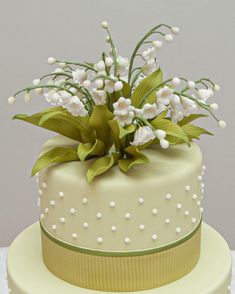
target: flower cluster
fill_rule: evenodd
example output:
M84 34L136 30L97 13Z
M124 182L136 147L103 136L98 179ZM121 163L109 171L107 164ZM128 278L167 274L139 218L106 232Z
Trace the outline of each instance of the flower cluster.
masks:
M110 32L108 23L104 21L101 25L107 34L106 41L110 47L107 53L102 53L101 57L96 63L84 62L73 62L49 57L47 61L49 65L57 65L52 72L34 80L32 85L19 91L8 99L9 104L13 104L18 93L24 92L24 99L26 103L32 100L32 92L44 96L45 100L54 107L46 111L47 116L43 113L38 114L40 127L47 119L47 128L56 130L49 127L51 119L66 120L66 124L71 124L78 129L78 133L74 135L74 129L65 130L58 129L57 132L79 141L80 145L89 143L92 147L90 151L85 155L78 154L79 159L94 156L100 157L105 156L110 156L111 147L114 146L119 159L118 164L123 171L130 169L123 166L123 160L132 157L134 161L139 155L141 150L152 144L159 144L164 150L172 144L179 144L185 142L189 144L192 139L197 138L202 134L211 134L205 130L189 123L197 118L207 116L199 113L202 109L213 116L217 122L219 127L224 128L227 123L218 119L214 113L218 108L218 104L207 102L221 88L208 78L202 78L194 81L179 77L173 77L166 80L162 79L162 72L158 65L157 54L164 44L171 42L180 31L178 27L173 27L163 24L154 27L138 42L130 59L119 55ZM25 116L15 116L20 119L25 120ZM155 35L161 37L156 40ZM29 116L26 121L31 122Z

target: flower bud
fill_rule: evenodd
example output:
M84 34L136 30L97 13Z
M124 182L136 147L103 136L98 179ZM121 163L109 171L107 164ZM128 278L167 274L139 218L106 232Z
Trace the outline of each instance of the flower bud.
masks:
M15 97L13 96L12 96L8 98L8 104L12 105L15 101Z
M47 59L47 63L51 65L55 64L56 63L56 59L52 57L50 57Z
M211 111L212 110L214 111L218 109L218 104L214 103L210 104Z
M214 84L213 90L216 92L220 91L220 86L216 84L215 86Z
M161 41L155 40L157 41L153 41L153 45L155 49L160 49L163 45L162 41Z
M32 83L34 86L38 86L40 83L40 79L34 79L32 82Z
M166 42L170 42L173 41L174 38L173 37L171 34L166 34L164 37L166 41Z
M188 81L188 86L190 89L194 89L196 86L195 82L193 81Z
M24 96L24 101L27 103L31 101L32 99L32 97L29 92L26 92Z
M226 126L226 122L222 120L218 121L218 124L219 128L224 129Z
M172 79L172 83L175 87L176 86L180 85L181 81L178 77L176 77Z
M89 80L85 80L83 83L83 87L87 89L90 87L91 83Z
M107 29L108 27L108 22L106 21L102 21L102 28Z
M99 89L103 87L104 83L102 79L97 79L95 82L96 88Z
M116 83L115 81L114 88L115 92L120 91L123 87L123 83L121 81L117 81Z
M171 31L175 34L178 34L180 31L181 30L177 27L171 27Z

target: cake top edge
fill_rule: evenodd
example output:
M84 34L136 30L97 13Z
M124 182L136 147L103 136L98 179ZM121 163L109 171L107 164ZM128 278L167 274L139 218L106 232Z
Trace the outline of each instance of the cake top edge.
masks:
M218 104L208 102L215 93L220 90L220 86L216 84L209 78L205 77L194 80L177 76L164 79L162 70L159 65L157 58L158 52L166 43L170 43L180 31L178 27L161 24L150 29L138 42L130 58L122 57L117 50L107 22L103 20L102 27L106 33L106 41L109 47L108 52L102 52L100 59L96 62L79 62L62 60L52 57L47 60L48 64L58 66L53 71L34 80L32 85L18 91L8 99L9 104L14 104L17 94L24 93L24 102L30 102L34 93L44 97L51 107L33 115L19 114L12 117L60 134L74 141L73 145L55 146L40 155L33 168L32 172L33 176L53 163L65 163L73 161L79 161L83 162L92 159L92 163L85 172L87 180L90 184L96 176L100 176L116 166L124 173L130 175L129 171L135 166L149 162L148 152L154 145L163 150L175 145L186 144L190 147L193 141L203 134L212 135L209 131L192 123L193 121L210 116L215 119L220 128L226 128L225 121L218 119L214 112L218 109Z

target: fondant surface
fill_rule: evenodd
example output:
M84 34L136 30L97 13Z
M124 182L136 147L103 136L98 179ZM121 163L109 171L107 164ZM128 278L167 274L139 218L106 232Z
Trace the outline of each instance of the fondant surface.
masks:
M202 156L199 148L194 142L191 147L184 145L172 146L166 150L156 147L145 150L145 154L151 159L148 165L140 165L124 175L116 166L89 185L86 180L86 172L92 160L84 162L73 162L54 165L40 172L39 177L39 203L41 207L41 220L45 228L55 237L69 243L82 247L101 250L120 251L143 250L156 247L175 242L191 232L201 219L201 202L204 185L202 181ZM53 147L71 145L75 142L62 137L58 136L48 141L44 146L43 153Z
M40 235L40 231L39 224L37 223L28 228L19 235L10 247L7 262L9 287L12 294L65 294L112 293L110 292L103 292L83 289L67 283L59 279L49 272L42 261ZM203 223L202 228L202 242L201 255L198 263L194 269L187 275L180 280L159 288L145 291L137 292L148 294L167 294L171 293L178 294L228 294L231 281L231 255L227 244L220 234L209 226Z

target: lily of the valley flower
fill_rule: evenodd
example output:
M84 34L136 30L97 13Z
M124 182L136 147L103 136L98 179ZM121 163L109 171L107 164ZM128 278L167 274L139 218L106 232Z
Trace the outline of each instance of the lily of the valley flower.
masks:
M170 113L172 121L176 123L181 120L182 120L184 116L182 111L176 108L174 108Z
M197 93L199 98L203 101L206 102L212 95L213 97L213 90L211 89L199 89Z
M116 101L113 105L114 111L114 115L118 116L121 115L127 115L129 112L134 110L134 108L135 107L131 106L131 100L129 99L123 98L125 97L120 97L117 102Z
M158 112L157 105L155 104L150 104L148 103L144 105L143 108L143 112L142 116L146 119L151 119L157 116Z
M64 107L68 104L69 104L70 101L72 97L72 95L66 91L60 91L58 92L60 96L59 105L63 106Z
M52 90L44 94L45 100L52 105L56 105L58 104L60 100L60 96L58 92L56 90Z
M121 75L126 74L124 73L128 70L129 64L128 58L125 58L121 56L118 56L116 60L117 64L117 73Z
M87 74L85 70L81 69L75 69L77 70L73 71L72 72L73 79L75 83L83 83L87 78Z
M121 114L115 116L114 119L117 120L122 127L127 126L131 124L132 124L134 116L134 112L132 111L131 111L126 114L121 115Z
M104 105L106 103L106 99L107 97L106 92L102 90L98 90L94 88L94 90L93 88L91 92L92 96L92 97L96 105Z
M152 129L148 126L144 126L139 128L138 128L134 135L134 141L130 143L131 145L135 146L139 146L144 144L150 141L155 139L155 134L154 134Z
M86 110L84 105L77 96L72 96L72 97L69 102L66 106L66 109L74 116L80 116L82 117L87 115L88 114L87 110Z
M184 111L184 115L187 116L188 116L194 112L194 111L198 109L198 107L195 101L194 101L190 99L185 97L181 97L181 103L183 107Z
M165 86L158 91L156 93L158 103L160 103L164 105L168 105L173 98L174 98L174 94L172 93L175 91L167 86Z

